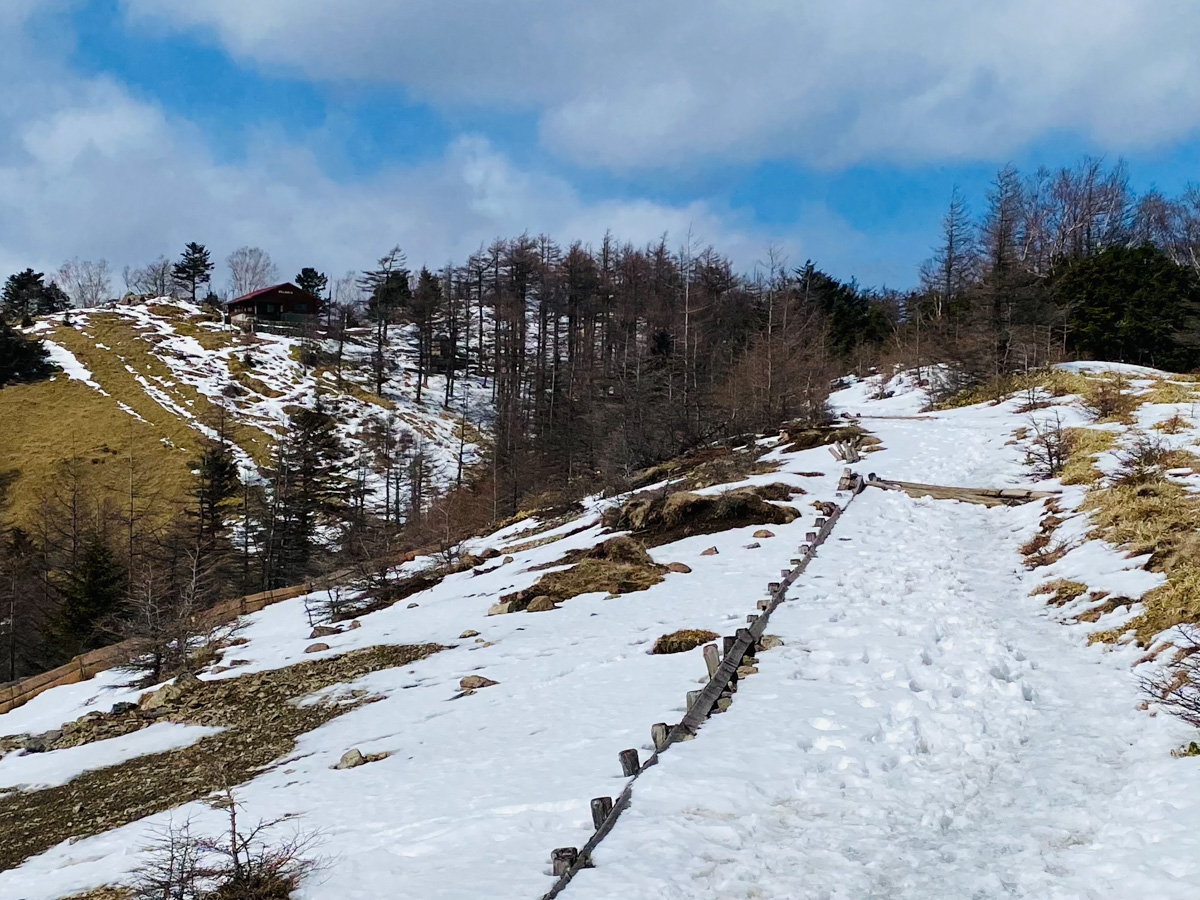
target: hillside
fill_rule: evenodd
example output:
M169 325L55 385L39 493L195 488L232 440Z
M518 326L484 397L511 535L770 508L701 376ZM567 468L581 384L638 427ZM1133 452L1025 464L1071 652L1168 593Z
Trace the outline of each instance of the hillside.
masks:
M391 328L389 357L396 364L380 397L369 390L370 329L351 329L347 336L340 382L332 365L303 366L298 337L268 333L246 334L213 321L209 313L184 301L163 298L142 303L71 312L69 325L58 316L41 318L29 331L43 339L61 373L42 383L9 386L0 392L0 416L6 424L6 438L0 442L0 478L8 488L12 521L29 524L45 495L63 480L63 466L74 458L117 497L128 498L132 473L139 502L173 516L186 495L198 436L210 427L217 404L229 411L234 425L232 436L243 468L252 471L269 462L273 445L298 407L311 407L318 390L325 408L339 419L339 430L352 458L366 463L370 493L383 496L379 442L371 437L392 415L397 439L407 436L429 455L431 484L441 487L457 478L460 458L466 467L478 461L478 430L488 422L489 393L471 379L459 376L451 408L442 407L443 376L431 375L421 404L416 403L409 337L404 327ZM335 343L330 337L317 343L331 357Z
M1068 898L1193 897L1200 872L1200 758L1189 751L1197 731L1143 683L1166 675L1186 697L1187 626L1200 620L1200 594L1190 551L1196 530L1200 383L1145 368L1072 364L1009 386L998 396L934 411L912 375L849 381L832 397L845 429L757 437L733 452L714 452L631 495L589 499L564 516L534 516L465 543L459 560L421 556L392 572L392 590L358 604L350 586L279 602L248 617L197 679L135 690L120 671L45 692L0 718L0 895L45 900L126 884L164 829L188 820L193 833L220 834L226 814L202 801L232 785L246 820L277 819L314 834L323 867L302 882L295 897L541 897L554 887L550 851L585 845L595 830L591 800L629 793L629 805L562 894L582 898ZM686 722L690 693L708 685L704 644L720 647L765 606L770 620L695 738L664 746L650 726ZM1033 489L1053 496L990 506L932 498L917 482L963 489ZM822 444L837 438L862 444L854 483ZM623 777L617 754L630 748L657 764Z

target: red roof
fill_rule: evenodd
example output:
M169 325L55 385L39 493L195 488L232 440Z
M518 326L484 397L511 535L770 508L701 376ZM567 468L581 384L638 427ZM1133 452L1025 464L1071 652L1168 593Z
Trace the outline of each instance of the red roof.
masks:
M244 301L251 300L262 295L275 291L281 288L290 288L298 293L313 296L304 291L294 284L289 282L286 282L257 290L229 301L228 304L233 305Z

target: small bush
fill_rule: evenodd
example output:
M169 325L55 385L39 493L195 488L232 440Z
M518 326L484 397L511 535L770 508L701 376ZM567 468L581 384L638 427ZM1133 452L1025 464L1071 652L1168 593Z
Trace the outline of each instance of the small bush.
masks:
M1142 687L1152 698L1193 726L1200 727L1200 630L1194 627L1184 628L1178 644L1179 650L1173 662L1164 668L1153 677L1142 679ZM1183 756L1200 754L1200 749L1194 742L1179 755Z
M1190 425L1187 421L1177 414L1165 420L1154 425L1154 429L1163 433L1173 435L1188 429Z
M672 633L662 635L656 641L650 653L657 654L671 654L689 651L718 639L719 635L711 631L700 629L683 629Z
M1112 422L1132 424L1132 414L1142 401L1130 393L1127 383L1123 376L1118 376L1102 379L1090 383L1088 389L1079 402L1081 407L1098 423Z
M1056 410L1053 419L1047 417L1040 420L1031 416L1029 426L1033 436L1028 442L1026 461L1041 478L1053 478L1061 475L1069 460L1073 439L1071 430L1063 427L1060 414Z
M1116 441L1116 435L1112 432L1088 428L1071 428L1064 431L1070 443L1069 459L1059 475L1063 484L1090 484L1098 480L1101 474L1095 465L1095 456L1112 448Z

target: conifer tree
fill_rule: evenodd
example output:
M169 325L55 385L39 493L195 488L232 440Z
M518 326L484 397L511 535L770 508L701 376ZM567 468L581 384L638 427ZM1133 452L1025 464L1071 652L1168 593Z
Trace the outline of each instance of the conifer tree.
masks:
M196 242L188 242L179 260L172 266L172 279L182 290L186 290L192 303L197 301L198 292L201 285L209 283L214 266L212 262L210 253L205 246Z
M297 275L295 281L296 285L303 290L319 298L323 298L328 286L328 278L324 273L320 273L314 267L304 267Z
M40 340L28 339L0 319L0 388L9 383L36 381L49 375L51 371L46 349Z
M33 316L46 315L64 311L70 307L70 298L54 281L44 284L44 273L36 272L32 269L27 269L9 276L0 295L0 315L10 322L17 322L26 327L32 324Z
M65 583L62 587L62 604L51 627L54 642L65 656L73 656L101 646L105 643L104 625L119 612L126 598L126 574L114 554L105 535L97 531L85 544L77 565L67 573Z

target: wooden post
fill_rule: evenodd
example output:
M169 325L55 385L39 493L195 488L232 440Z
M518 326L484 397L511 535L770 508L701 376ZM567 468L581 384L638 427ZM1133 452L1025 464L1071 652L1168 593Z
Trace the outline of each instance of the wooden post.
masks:
M759 600L757 603L757 609L762 610L766 610L770 602L763 600Z
M758 616L753 614L748 614L746 618L747 623L752 625L758 620Z
M619 753L619 758L622 770L624 776L629 777L637 774L640 769L639 757L637 749L627 749Z
M806 535L806 540L810 545L815 544L817 540L818 534L817 532L808 532Z
M768 592L772 595L776 593L780 590L780 582L770 582L768 585Z
M790 560L791 564L795 567L800 565L804 562L804 558L794 558Z
M729 654L737 640L736 636L724 636L722 640L723 642L723 646L722 655L725 656Z
M574 865L578 858L578 849L574 847L555 848L551 855L551 859L553 874L560 877L566 874L569 869Z
M686 699L686 706L689 711L701 695L702 691L698 690L687 692Z
M825 526L827 521L825 517L816 517L815 523L818 528L821 528Z
M593 824L596 829L600 828L611 812L613 807L613 801L611 797L597 797L590 801Z
M720 657L715 644L709 644L704 646L703 651L704 660L706 665L709 678L712 678L716 673L720 665Z
M661 751L665 749L667 745L667 738L669 733L669 729L666 723L657 723L651 726L651 738L656 751Z

